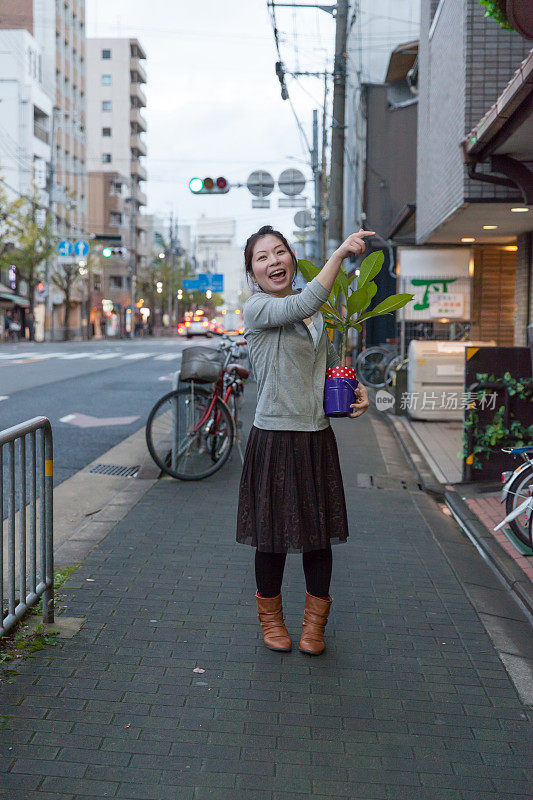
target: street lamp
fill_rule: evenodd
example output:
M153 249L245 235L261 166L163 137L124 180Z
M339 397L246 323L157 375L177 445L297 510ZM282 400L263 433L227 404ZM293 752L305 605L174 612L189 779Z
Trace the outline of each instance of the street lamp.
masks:
M159 281L159 282L156 283L156 289L157 293L162 293L163 289L163 283Z

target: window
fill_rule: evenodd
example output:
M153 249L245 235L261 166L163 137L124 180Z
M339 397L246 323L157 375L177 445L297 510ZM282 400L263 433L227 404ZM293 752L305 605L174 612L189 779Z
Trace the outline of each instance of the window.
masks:
M110 100L105 100L103 101L102 102L102 111L111 111L112 109L112 101Z
M109 49L103 49L102 52L102 59L106 60L111 59L111 50Z
M111 275L109 277L109 284L110 288L112 288L121 289L123 285L123 276Z
M112 78L111 74L102 74L101 79L101 84L106 86L110 86L112 83Z
M113 227L119 227L121 226L123 221L122 218L122 214L117 212L110 212L110 226Z
M102 130L102 136L105 137L111 137L112 133L112 129L109 127L103 127Z
M112 159L112 155L109 153L103 153L102 156L102 163L111 163Z

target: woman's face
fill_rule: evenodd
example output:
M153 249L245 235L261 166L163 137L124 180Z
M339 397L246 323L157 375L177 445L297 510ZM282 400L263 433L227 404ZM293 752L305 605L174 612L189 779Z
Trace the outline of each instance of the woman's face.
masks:
M292 294L291 283L295 272L292 254L286 247L281 240L271 234L267 234L259 239L255 244L252 259L252 271L258 286L264 291L275 296L282 297Z

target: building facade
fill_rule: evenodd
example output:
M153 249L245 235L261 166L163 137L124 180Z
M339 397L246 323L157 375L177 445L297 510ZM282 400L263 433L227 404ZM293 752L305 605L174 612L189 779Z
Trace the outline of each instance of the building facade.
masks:
M484 9L474 0L449 0L445 3L434 0L423 0L420 37L417 202L416 240L420 244L462 244L471 248L472 298L472 335L474 339L493 340L499 345L511 345L515 342L516 220L512 209L524 201L518 188L510 182L490 182L474 177L473 168L464 163L462 143L466 135L498 97L531 47L517 32L505 30L492 20L485 18ZM481 162L477 168L478 175L488 175L488 165ZM529 223L523 219L524 230Z
M43 141L47 132L51 151L47 165L50 193L49 201L57 235L74 240L87 237L86 107L85 92L85 0L4 0L0 10L0 31L26 30L38 44L40 80L43 92L52 99L53 109L51 117L47 123L46 115L36 114L34 129ZM82 291L77 279L73 282L71 318L66 322L64 318L64 298L60 287L50 286L46 327L51 339L67 327L80 328ZM61 274L61 264L55 264L56 273Z

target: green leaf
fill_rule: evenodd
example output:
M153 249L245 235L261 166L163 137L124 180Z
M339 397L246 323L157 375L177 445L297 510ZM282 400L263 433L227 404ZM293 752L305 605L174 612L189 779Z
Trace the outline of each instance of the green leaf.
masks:
M298 259L298 267L302 275L307 282L309 282L313 279L319 274L321 270L317 267L310 261L302 259Z
M400 293L389 297L380 303L370 312L364 314L357 320L360 322L373 317L393 312L403 307L414 299L414 294Z
M365 288L368 288L369 292L369 298L367 303L363 306L362 311L365 311L366 309L377 292L378 287L376 283L372 282L371 282L367 284Z
M374 251L367 256L363 261L360 267L360 273L358 283L358 288L363 286L377 275L383 266L384 260L384 255L383 251Z
M367 307L371 300L371 287L370 285L359 287L349 295L347 303L347 318L349 319L363 310L363 308Z

